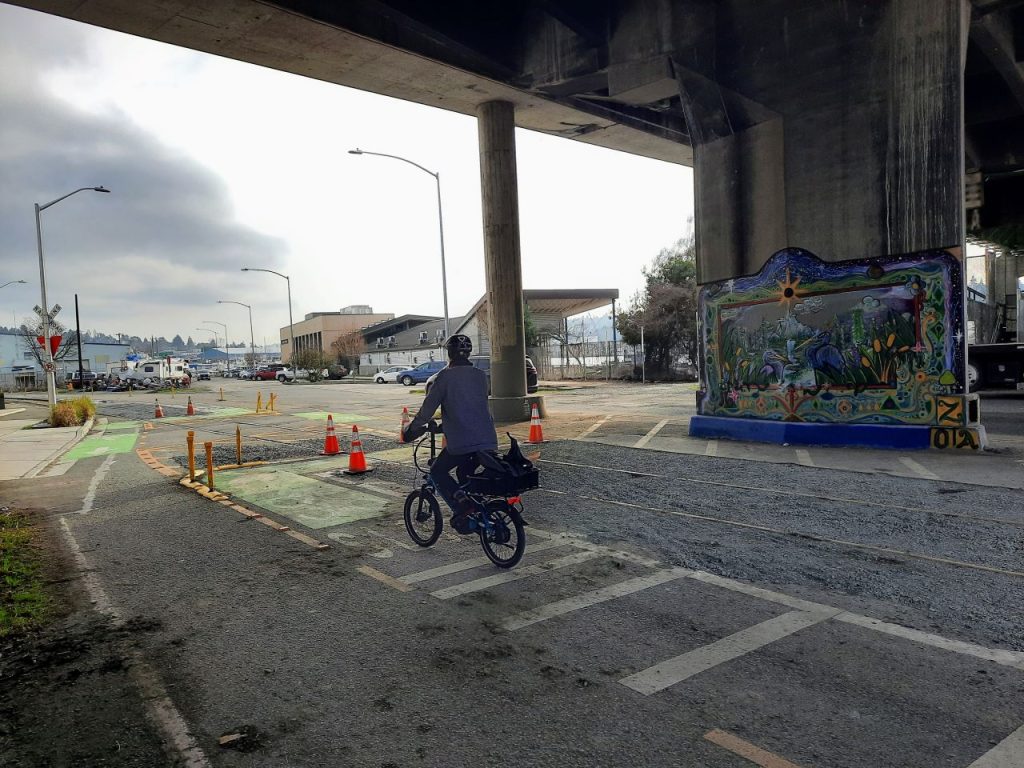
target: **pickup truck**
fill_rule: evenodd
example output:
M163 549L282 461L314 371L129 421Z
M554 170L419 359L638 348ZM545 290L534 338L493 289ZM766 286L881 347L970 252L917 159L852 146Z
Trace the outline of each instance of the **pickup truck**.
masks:
M263 368L256 371L253 377L256 380L276 380L280 382L290 382L295 380L295 373L291 368L283 364L271 364Z

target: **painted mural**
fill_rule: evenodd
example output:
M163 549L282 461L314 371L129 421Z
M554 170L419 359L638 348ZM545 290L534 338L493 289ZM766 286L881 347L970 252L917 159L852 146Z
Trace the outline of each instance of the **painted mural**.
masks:
M705 356L697 405L701 415L803 422L943 426L942 398L962 403L964 372L962 265L958 259L947 251L929 251L897 257L827 263L798 248L777 252L757 275L702 286L699 311Z

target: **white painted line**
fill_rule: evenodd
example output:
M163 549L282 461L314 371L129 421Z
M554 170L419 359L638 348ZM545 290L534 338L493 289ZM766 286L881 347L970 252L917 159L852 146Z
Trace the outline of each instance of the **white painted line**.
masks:
M842 612L834 616L836 620L933 647L992 662L1024 671L1024 652L986 648L970 643L951 639L852 613ZM1018 765L1024 765L1023 761Z
M669 419L665 419L660 422L634 444L633 448L642 448L647 445L650 440L668 423Z
M210 762L191 734L183 717L170 698L158 675L147 662L139 649L132 649L127 655L129 673L141 692L150 718L180 757L183 768L211 768ZM115 625L121 625L121 619L73 535L65 517L60 517L60 523L67 545L80 571L86 590L95 609L111 618Z
M647 576L634 578L603 588L595 590L537 607L513 616L503 622L503 627L510 632L559 616L617 598L625 596L662 584L682 578L690 572L680 568L663 570Z
M900 456L897 460L920 478L932 480L940 480L939 476L936 475L916 461L908 457Z
M582 563L586 561L601 556L598 552L583 551L564 556L548 562L530 566L513 571L507 571L491 576L473 580L430 593L434 597L444 600L517 580Z
M809 453L806 449L795 449L797 460L800 465L810 467L814 467L815 465Z
M718 440L709 440L705 449L705 455L711 457L717 456L718 448Z
M992 749L977 760L970 764L969 768L1019 768L1024 765L1024 725L1022 725Z
M710 644L665 661L622 679L618 682L644 695L651 695L721 664L744 655L797 632L825 621L835 613L796 611L791 611L753 626Z
M606 416L588 428L582 433L576 439L582 439L588 436L606 423L606 422L613 417L610 415Z
M399 577L399 581L408 584L413 584L468 570L485 565L490 564L490 560L483 556L482 556L440 566L423 571ZM571 541L553 539L530 545L528 549L528 554L563 546L571 546Z
M820 612L839 611L827 605L804 600L781 593L775 592L749 584L722 577L702 571L694 571L687 578L718 586L736 592L759 598L769 602L781 604L796 610L815 613Z
M83 506L76 512L79 514L87 514L92 510L98 486L102 479L109 470L114 460L114 455L109 455L101 465L97 469L88 487L86 495L83 500Z

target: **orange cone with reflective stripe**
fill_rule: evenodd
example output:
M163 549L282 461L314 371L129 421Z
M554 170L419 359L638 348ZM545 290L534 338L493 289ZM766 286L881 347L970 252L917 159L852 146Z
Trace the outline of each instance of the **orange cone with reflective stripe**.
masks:
M321 455L335 455L340 453L340 446L336 434L332 414L329 414L328 417L326 434L324 448Z
M164 414L163 410L158 401L156 399L155 414L155 418L163 418Z
M538 405L533 404L531 414L531 422L528 440L527 442L531 444L541 443L545 442L540 418Z
M404 432L411 420L408 407L403 407L400 429L399 440L400 443L405 443Z
M190 396L189 396L187 405L186 414L190 416L195 415L195 410Z
M360 439L357 426L353 424L352 433L351 447L349 455L349 466L345 473L348 474L360 474L369 471L367 466Z

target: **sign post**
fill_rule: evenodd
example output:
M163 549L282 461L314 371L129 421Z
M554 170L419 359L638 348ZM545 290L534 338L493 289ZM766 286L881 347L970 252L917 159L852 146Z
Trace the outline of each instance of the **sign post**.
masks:
M47 376L49 401L51 406L56 405L55 357L61 341L64 327L55 319L63 307L56 303L48 313L37 305L33 308L40 320L37 332L37 340L43 348L43 366Z

